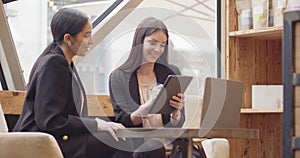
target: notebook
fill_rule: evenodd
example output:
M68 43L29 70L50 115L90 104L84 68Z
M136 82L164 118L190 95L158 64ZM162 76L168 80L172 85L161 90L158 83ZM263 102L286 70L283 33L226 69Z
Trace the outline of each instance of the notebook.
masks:
M232 128L239 128L240 116L240 111L242 103L243 93L243 82L231 80L207 77L205 82L205 86L203 100L200 124L200 129L209 129Z

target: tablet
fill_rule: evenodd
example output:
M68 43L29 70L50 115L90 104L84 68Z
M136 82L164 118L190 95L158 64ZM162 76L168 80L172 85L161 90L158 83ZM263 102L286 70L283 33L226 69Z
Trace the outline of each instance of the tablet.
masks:
M169 114L173 112L175 108L169 105L169 101L172 97L172 96L176 95L181 92L182 93L184 93L191 81L193 77L191 76L173 75L169 75L165 81L164 84L164 88L160 91L158 95L154 101L153 104L149 110L149 114Z

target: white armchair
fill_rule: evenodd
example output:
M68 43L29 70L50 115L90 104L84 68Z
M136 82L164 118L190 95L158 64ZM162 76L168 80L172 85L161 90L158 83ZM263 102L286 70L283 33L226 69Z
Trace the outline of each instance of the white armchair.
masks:
M61 151L56 141L52 135L46 133L38 132L8 132L8 130L5 118L2 110L1 103L0 105L0 157L7 158L59 158L63 158L62 152Z
M211 139L207 139L202 141L201 143L206 154L207 158L229 158L229 144L227 139L223 138L215 138Z

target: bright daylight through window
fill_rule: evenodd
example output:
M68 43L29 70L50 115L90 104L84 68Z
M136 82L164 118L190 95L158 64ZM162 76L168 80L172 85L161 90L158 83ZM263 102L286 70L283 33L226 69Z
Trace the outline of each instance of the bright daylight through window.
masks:
M194 93L201 94L203 90L203 86L204 78L208 76L217 76L218 53L217 44L217 37L216 0L126 0L122 1L108 0L99 1L93 0L42 0L36 1L32 0L30 1L16 1L5 4L4 7L6 13L18 56L20 61L21 67L26 83L28 82L29 74L35 60L47 45L52 41L49 26L50 20L55 12L59 9L65 7L74 8L82 11L88 14L94 22L95 25L93 31L94 44L88 55L82 59L76 60L78 71L81 77L87 93L104 94L108 94L108 78L111 71L121 64L128 55L132 40L134 31L137 25L143 18L152 16L162 20L167 26L169 30L170 42L169 46L173 52L170 55L169 59L170 63L178 66L182 74L191 75L196 78L188 93ZM129 10L129 6L134 9ZM96 24L95 20L99 20Z

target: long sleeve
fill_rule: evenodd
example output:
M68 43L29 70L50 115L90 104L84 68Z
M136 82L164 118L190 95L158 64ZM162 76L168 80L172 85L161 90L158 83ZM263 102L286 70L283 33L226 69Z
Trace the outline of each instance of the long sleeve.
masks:
M117 71L112 72L109 79L109 90L112 103L114 110L116 122L122 123L125 127L142 127L142 124L138 125L133 125L130 116L131 113L139 107L132 102L130 102L130 97L129 92L128 85L123 84L126 83L124 73L119 70L115 70Z
M44 132L53 135L57 141L65 157L84 157L86 153L87 144L91 142L87 140L92 136L91 132L96 132L97 128L97 122L92 118L87 118L87 110L86 99L84 89L73 65L73 63L69 65L61 49L57 46L49 52L41 54L35 63L32 69L29 82L27 86L27 93L22 112L13 130L15 131L30 132ZM91 143L95 145L99 143Z
M44 60L46 62L41 69L37 77L36 86L36 98L34 107L35 119L37 127L42 131L43 131L55 134L79 134L86 133L90 131L96 131L96 120L89 118L80 118L76 110L75 105L80 103L74 103L72 88L72 79L70 70L65 58L60 55L49 55L48 59Z
M130 114L134 111L139 107L139 103L140 95L139 97L138 84L134 72L127 72L124 70L117 69L110 74L109 83L109 90L111 99L116 117L116 122L122 123L126 127L142 127L142 124L137 125L133 125L132 120L131 122ZM166 78L169 74L181 74L178 68L174 66L167 67L158 65L155 69L156 74L158 83L163 83ZM170 115L166 114L162 114L162 119L164 126L169 127L181 127L185 120L184 109L182 109L180 115L181 113L180 119L177 124L173 125L170 121Z

